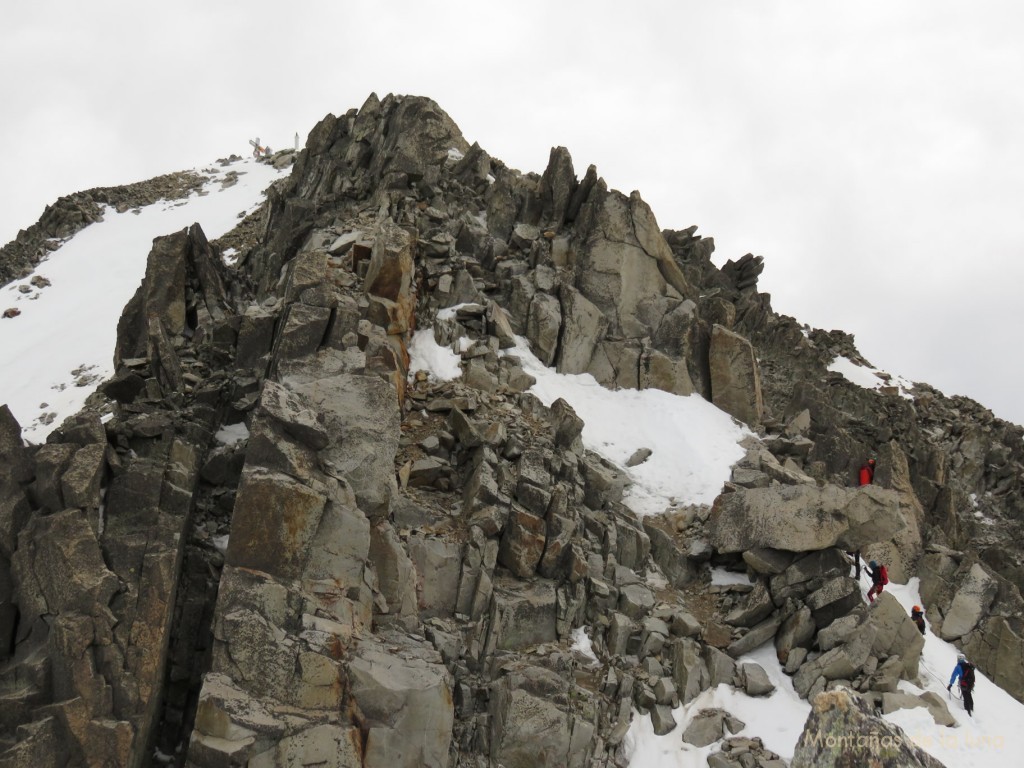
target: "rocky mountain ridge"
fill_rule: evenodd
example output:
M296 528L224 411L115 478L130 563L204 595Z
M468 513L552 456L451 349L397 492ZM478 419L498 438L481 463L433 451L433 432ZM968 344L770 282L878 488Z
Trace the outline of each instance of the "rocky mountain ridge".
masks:
M265 207L231 237L241 256L230 269L198 225L155 241L143 284L119 323L115 373L85 410L36 448L22 445L17 422L5 411L0 437L8 461L0 480L0 765L196 765L618 765L633 712L651 716L659 733L674 730L673 706L723 682L760 696L772 689L762 668L736 659L769 640L801 696L849 688L880 707L923 706L948 725L944 702L899 699L896 682L917 677L921 638L901 607L886 594L868 611L843 552L854 548L889 563L896 578L917 574L934 631L958 643L1006 690L1024 699L1019 553L1010 543L1021 531L1022 431L972 403L916 384L913 399L859 388L826 369L837 354L858 358L851 336L807 329L774 311L756 283L764 262L751 255L715 268L712 241L689 230L662 232L641 196L609 191L592 166L580 180L565 148L554 148L544 174L520 174L466 141L446 113L426 98L373 96L359 109L316 125L290 176L271 187ZM759 431L713 507L683 506L640 520L622 504L626 473L583 447L581 420L565 400L546 406L526 390L534 383L512 351L519 333L542 362L566 373L592 373L604 386L700 395ZM764 746L725 735L744 727L711 710L681 736L690 744L722 742L716 765L782 765ZM408 370L410 335L419 327L462 356L462 378L441 385ZM710 588L707 563L751 573L752 587ZM855 466L871 453L879 455L878 488L851 488ZM26 239L0 253L6 271L28 268ZM599 661L590 667L568 645L582 627ZM229 445L216 437L223 427L245 422L248 437ZM53 213L43 240L75 225Z

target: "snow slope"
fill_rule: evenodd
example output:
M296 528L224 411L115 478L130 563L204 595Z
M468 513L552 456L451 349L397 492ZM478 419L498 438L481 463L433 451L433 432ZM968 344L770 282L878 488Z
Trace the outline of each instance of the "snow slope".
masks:
M151 205L136 214L107 211L104 221L85 228L48 257L34 272L52 281L50 286L36 289L26 277L0 290L0 307L17 306L22 315L0 322L0 403L7 402L22 425L25 439L40 443L62 420L79 409L98 383L111 374L117 320L142 279L152 239L199 222L211 240L223 234L261 201L266 187L283 173L247 159L230 166L241 175L236 185L222 189L216 180L207 185L207 194ZM652 450L651 458L634 468L624 469L632 481L626 501L638 515L656 513L675 505L711 503L744 451L739 444L750 431L698 396L680 397L655 390L606 390L588 375L562 375L540 364L522 340L514 353L537 382L531 391L547 405L562 396L587 423L582 436L586 446L621 466L639 447ZM771 697L752 698L725 685L706 692L674 713L679 726L665 737L654 736L649 717L636 715L626 741L633 766L647 768L702 766L716 746L698 749L682 744L679 734L698 709L712 705L728 710L747 723L741 734L761 737L768 748L789 759L810 707L795 694L769 643L740 660L760 663L778 688ZM951 768L1024 764L1024 707L979 673L976 694L976 719L970 720L954 700L949 703L959 728L936 727L925 709L900 711L887 716L921 746ZM431 331L418 331L411 346L412 370L423 369L442 381L460 376L458 355L435 344ZM921 685L946 697L945 684L955 662L956 648L928 633L922 659ZM862 367L837 363L835 369L875 389L884 382ZM887 587L906 608L920 601L915 579L908 585ZM226 444L243 436L235 427L217 436ZM582 652L590 647L584 631L573 637ZM735 577L722 572L713 576L719 584ZM40 421L42 414L54 414L48 424ZM923 690L902 682L905 691Z
M926 709L899 710L883 717L904 729L909 739L950 768L990 768L1024 764L1024 707L978 671L975 691L975 718L968 717L959 700L946 693L945 686L956 663L957 649L933 634L929 629L926 633L920 668L920 687L901 680L900 690L910 693L935 692L945 700L958 725L954 728L936 725ZM747 726L736 735L761 738L767 748L790 760L810 709L809 704L798 697L776 658L773 645L770 641L737 662L758 662L778 689L769 697L753 698L726 685L704 692L690 703L673 711L679 726L668 735L655 736L649 716L635 715L626 742L632 768L704 768L708 755L718 750L716 745L700 748L681 743L680 734L699 709L711 707L727 710L745 722ZM910 612L911 605L920 604L917 577L905 585L891 584L885 588ZM862 572L862 594L866 595L870 585L869 577Z
M730 476L732 466L746 454L739 442L751 434L748 429L698 395L683 397L656 390L607 390L588 374L560 374L542 364L531 352L527 340L519 338L514 353L525 371L537 379L530 391L548 407L559 398L565 399L585 422L582 438L585 446L621 467L633 483L623 500L638 515L655 514L680 504L711 504ZM424 370L438 380L447 381L460 375L457 354L436 344L431 330L419 330L410 345L411 371ZM651 457L636 467L624 468L626 461L640 448L651 449Z
M0 404L7 403L22 427L25 441L39 443L68 416L78 411L99 383L112 374L117 322L125 306L140 285L153 239L199 223L209 240L222 236L238 223L240 214L247 214L261 203L265 189L285 172L248 158L223 167L215 166L216 173L201 191L181 200L160 201L134 212L118 213L108 207L101 222L94 223L74 235L37 266L32 275L0 288L0 309L14 307L22 311L18 317L0 320ZM238 171L238 182L223 188L219 179L231 170ZM30 281L35 275L48 279L51 285L37 289ZM198 172L209 175L210 168Z
M914 386L912 382L900 376L893 376L861 365L843 356L838 356L828 365L827 370L840 373L848 381L863 388L877 390L883 387L896 387L901 397L908 399L914 399L912 392Z
M562 396L586 422L582 437L585 445L620 465L639 447L651 448L655 454L638 468L626 469L634 483L627 500L637 514L656 513L673 504L709 504L728 478L732 464L744 454L737 444L748 432L715 407L696 396L684 398L657 391L606 391L590 376L561 375L543 366L531 353L525 340L514 350L525 370L538 379L531 391L547 405ZM959 701L949 697L944 687L955 664L957 649L928 631L922 656L920 680L922 688L901 681L900 689L917 694L930 689L946 699L959 727L936 726L926 709L900 710L885 717L905 730L911 739L950 768L990 768L1024 764L1024 706L978 672L975 694L975 719L968 718ZM760 663L777 689L771 696L754 698L723 684L673 711L678 726L665 736L655 736L649 716L635 713L625 744L632 768L705 768L708 755L718 750L717 744L700 749L681 742L681 734L698 710L714 706L729 711L747 724L737 735L761 738L767 748L790 760L811 707L799 698L776 658L771 641L737 661ZM412 370L420 368L445 381L458 376L458 355L436 345L430 330L418 331L412 347ZM920 602L916 577L907 585L890 584L887 588L907 610ZM851 363L835 368L860 379L860 385L874 388L885 383L869 370ZM747 583L744 576L714 569L712 584ZM574 633L574 647L589 656L592 652L585 632ZM861 587L865 598L871 582L863 573Z

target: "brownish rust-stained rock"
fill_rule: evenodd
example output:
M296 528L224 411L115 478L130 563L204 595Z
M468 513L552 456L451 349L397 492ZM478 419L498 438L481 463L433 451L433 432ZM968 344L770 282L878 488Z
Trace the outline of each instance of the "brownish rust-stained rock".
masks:
M390 335L408 333L414 326L414 305L415 297L413 282L414 261L412 253L413 243L408 232L387 221L381 228L374 243L365 280L365 291L371 302L371 319Z
M309 553L310 544L319 526L326 502L326 497L285 476L252 471L243 474L236 505L231 537L226 559L229 564L263 571L285 579L293 579L301 576Z

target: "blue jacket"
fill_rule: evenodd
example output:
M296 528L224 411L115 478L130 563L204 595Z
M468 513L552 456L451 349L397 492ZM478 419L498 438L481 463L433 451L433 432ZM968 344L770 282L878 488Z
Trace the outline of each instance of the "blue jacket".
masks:
M952 673L949 683L949 686L951 686L962 676L963 672L962 662L958 662Z

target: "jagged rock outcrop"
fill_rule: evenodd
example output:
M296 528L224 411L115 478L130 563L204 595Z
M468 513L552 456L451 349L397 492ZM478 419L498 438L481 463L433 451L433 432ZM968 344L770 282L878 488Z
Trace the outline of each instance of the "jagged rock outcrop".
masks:
M187 229L155 240L142 286L126 307L119 322L115 355L115 366L120 368L127 359L149 358L155 367L154 376L174 391L182 390L177 354L170 342L172 338L212 332L214 323L223 323L227 301L223 282L224 265L214 254L199 224Z
M981 562L960 552L933 546L921 560L919 571L922 601L928 607L932 630L944 638L956 642L970 657L977 667L1007 691L1019 698L1024 690L1024 625L1021 620L1024 604L1016 588Z
M0 249L0 287L27 273L73 235L90 224L103 219L104 206L111 206L120 213L151 204L159 200L173 200L183 198L200 189L210 176L189 171L168 174L133 184L115 187L95 188L63 197L46 207L38 222L19 232L15 239ZM208 169L205 174L216 173Z
M764 411L758 366L753 347L748 340L716 323L712 329L709 356L712 403L743 422L757 426L762 422Z
M791 765L795 768L839 767L870 765L885 768L942 768L942 764L918 747L903 730L872 714L867 705L851 694L838 689L819 694L812 700L812 709L798 743Z
M847 489L834 486L779 485L766 488L751 488L719 496L711 515L709 532L711 544L720 553L734 553L757 548L804 552L836 546L852 551L889 539L906 525L895 493L873 486L861 489Z
M183 548L191 518L191 498L198 480L201 448L174 429L170 418L156 440L141 431L132 440L134 455L121 457L109 446L103 425L86 417L63 427L40 452L55 458L56 476L36 474L27 491L34 508L24 516L9 561L11 590L6 597L16 607L12 654L4 666L7 733L14 732L18 754L48 756L39 765L81 764L96 761L128 766L150 740L157 722ZM180 421L194 431L202 430L201 412L192 411ZM140 426L154 414L139 413L134 421Z
M764 257L747 253L737 261L729 260L722 266L722 275L731 280L736 289L741 291L750 289L756 286L758 279L764 268Z
M710 262L714 243L690 230L661 232L641 197L609 191L592 166L578 179L567 149L554 148L543 175L518 173L465 140L449 117L427 98L374 95L359 109L327 117L312 130L290 176L274 184L261 211L219 244L206 242L199 224L155 241L145 281L119 323L115 373L83 412L38 447L24 447L9 411L0 414L0 692L0 765L144 765L157 750L178 765L490 765L620 765L631 717L648 715L660 735L677 730L672 708L721 683L766 696L772 688L765 670L738 657L770 641L799 693L817 702L814 727L827 735L831 716L871 728L878 723L834 688L849 687L889 708L923 705L942 721L941 703L900 697L897 681L916 677L922 637L887 593L868 612L843 550L862 548L903 578L917 571L933 628L960 643L996 681L1021 697L1019 560L989 528L1013 532L1021 461L1021 432L923 388L914 399L859 389L826 370L835 353L858 359L851 337L811 331L775 314L755 286L764 262L750 255L719 270ZM583 446L583 421L565 400L547 407L526 391L535 383L515 354L519 333L539 358L566 373L591 373L606 387L653 388L707 398L759 431L712 509L681 505L641 521L623 504L629 475ZM779 763L756 739L726 736L744 726L712 711L675 738L721 745L708 764ZM443 383L409 369L412 335L425 328L458 360L461 378ZM852 472L867 451L880 456L876 486L852 489ZM1006 521L983 528L959 507L979 490L978 512L1006 509ZM707 562L751 575L750 585L710 586ZM227 241L240 252L236 268L224 268L218 248ZM569 648L583 631L594 658ZM811 729L800 754L821 748ZM984 549L965 552L981 530Z

